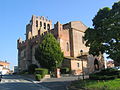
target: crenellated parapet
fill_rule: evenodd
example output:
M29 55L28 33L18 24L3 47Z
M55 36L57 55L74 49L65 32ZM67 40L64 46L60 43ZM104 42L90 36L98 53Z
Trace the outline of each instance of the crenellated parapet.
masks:
M43 34L43 33L52 29L52 22L53 21L49 20L43 16L38 16L32 15L32 17L29 23L29 24L26 25L26 39L29 39L35 36Z
M21 38L20 37L17 41L17 47L18 49L22 47L25 47L26 44L26 40L24 41L23 42Z
M34 36L31 38L27 40L25 40L23 41L20 37L17 41L17 46L18 50L19 48L23 49L27 47L27 45L37 44L36 43L36 41L39 41L40 42L42 37L45 35L37 35L39 36Z
M43 20L44 21L52 23L51 22L53 21L49 20L43 16L34 16L33 14L33 17L39 20Z
M69 30L71 26L70 27L70 23L67 23L63 25L63 30Z

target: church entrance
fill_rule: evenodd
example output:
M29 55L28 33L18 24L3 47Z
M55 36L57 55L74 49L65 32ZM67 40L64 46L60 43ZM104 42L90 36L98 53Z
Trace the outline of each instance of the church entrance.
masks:
M94 68L95 70L99 70L99 63L98 59L95 58L94 63Z

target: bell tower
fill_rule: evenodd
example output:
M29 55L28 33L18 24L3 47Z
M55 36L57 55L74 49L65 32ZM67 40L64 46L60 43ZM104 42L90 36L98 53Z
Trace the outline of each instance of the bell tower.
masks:
M52 21L47 19L43 16L38 16L32 15L32 17L29 23L29 24L26 25L26 40L38 35L40 35L49 30L52 29Z

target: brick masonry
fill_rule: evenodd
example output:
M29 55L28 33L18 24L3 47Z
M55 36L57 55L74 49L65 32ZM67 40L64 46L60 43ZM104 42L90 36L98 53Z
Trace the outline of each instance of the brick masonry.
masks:
M88 54L89 48L85 46L85 42L83 38L85 30L87 29L87 25L86 27L81 21L74 21L64 24L59 23L61 22L56 22L58 23L54 24L54 28L52 28L52 22L51 20L47 20L45 17L41 16L42 17L33 15L31 19L29 24L26 25L26 40L22 41L22 40L20 37L17 42L18 54L18 64L19 70L26 70L30 64L38 64L36 65L40 66L35 59L34 55L35 51L35 49L40 42L42 41L42 37L47 33L52 33L58 41L60 45L62 52L63 50L64 56L65 57L72 57L72 59L70 58L66 59L70 61L65 61L66 65L62 65L65 66L69 66L69 68L73 71L78 71L79 73L82 72L81 69L81 59L77 58L77 57L81 55L80 50L83 50L83 55L88 55L85 57L87 57L84 61L84 67L87 68L86 72L93 72L94 70L94 61L95 57L92 57L94 56ZM100 66L102 61L103 62L103 60L102 59L98 59L100 60ZM80 67L77 66L79 62L80 66ZM101 68L103 67L103 63L102 66ZM76 58L78 59L75 59Z

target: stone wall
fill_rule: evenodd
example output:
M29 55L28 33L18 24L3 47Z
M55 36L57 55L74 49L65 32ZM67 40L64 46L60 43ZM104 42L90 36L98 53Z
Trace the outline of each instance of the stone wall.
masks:
M32 48L32 64L35 64L40 67L39 63L37 62L34 55L35 55L35 49L36 49L38 45L34 45Z
M23 69L21 70L27 69L27 67L31 64L35 64L39 65L37 61L36 61L34 56L35 52L35 48L37 47L38 43L41 43L42 39L43 36L47 34L45 33L52 33L58 41L60 44L61 49L64 53L65 58L67 56L71 57L76 58L76 57L81 55L80 50L83 50L83 53L88 53L89 49L89 48L85 46L85 43L83 38L84 34L84 33L87 28L83 23L79 21L75 21L64 24L60 24L60 22L57 22L52 30L52 21L48 20L45 17L41 16L43 17L38 16L38 17L33 15L31 21L30 19L30 23L26 26L26 40L24 41L21 40L23 39L18 39L17 45L18 51L18 62L19 68ZM69 59L71 60L65 62L67 66L71 68L71 70L75 69L79 71L80 73L81 69L81 61L72 59L73 60ZM87 65L89 69L90 67L89 72L94 71L94 57L92 57L88 56L88 61L84 61L84 65L86 68L86 64ZM50 26L50 30L48 30L48 26L47 28L48 23ZM80 67L78 69L77 65L79 62ZM44 28L44 23L46 24L46 28ZM25 50L25 57L23 54ZM42 27L41 25L40 23L42 23ZM23 55L24 57L20 56ZM102 63L101 60L100 63ZM103 65L99 66L102 67L102 66Z
M78 21L76 22L71 22L71 27L73 34L72 32L73 36L72 34L73 42L73 55L71 56L76 57L80 55L80 50L83 50L84 54L85 53L89 51L89 48L85 46L85 43L83 38L84 34L84 31L88 28L82 24L82 23Z
M60 44L61 50L64 52L64 56L70 56L70 44L69 31L68 29L65 29L60 32L61 35L60 38Z

